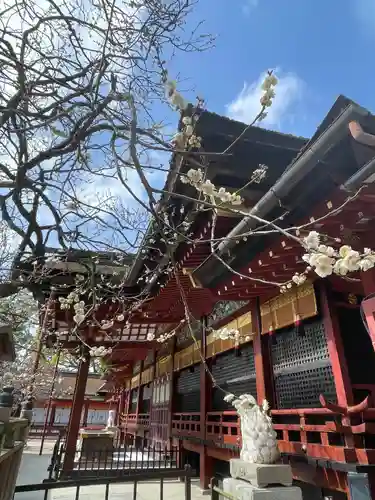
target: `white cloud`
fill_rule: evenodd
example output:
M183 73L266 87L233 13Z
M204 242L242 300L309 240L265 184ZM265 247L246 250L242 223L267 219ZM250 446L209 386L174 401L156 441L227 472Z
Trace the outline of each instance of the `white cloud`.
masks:
M267 111L267 117L261 122L262 126L279 129L287 123L293 123L295 107L302 98L304 87L304 82L296 75L291 73L285 74L281 74L276 71L275 73L278 77L279 82L276 88L276 96L272 105ZM227 115L231 118L246 123L251 123L260 111L260 98L262 94L261 85L266 74L261 74L257 81L250 84L245 82L243 88L234 100L227 105Z
M243 13L247 15L251 13L253 9L254 9L258 6L259 2L259 0L245 0L245 2L243 6Z

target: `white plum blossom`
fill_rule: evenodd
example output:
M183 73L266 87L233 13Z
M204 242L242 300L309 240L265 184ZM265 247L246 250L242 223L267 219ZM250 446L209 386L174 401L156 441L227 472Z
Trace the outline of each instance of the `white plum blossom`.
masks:
M276 76L272 73L271 72L267 74L267 75L261 86L262 90L266 91L270 89L278 84L278 80Z
M373 268L375 264L374 260L370 258L365 257L359 261L359 266L362 271L367 271Z
M320 243L320 235L315 231L311 231L308 236L303 239L304 244L305 244L307 249L317 249Z
M203 182L201 188L202 193L208 196L214 196L215 192L215 187L213 183L209 180Z
M324 278L332 274L333 273L334 259L326 255L322 254L317 254L314 260L314 262L315 270L316 274L322 278Z
M226 340L230 339L235 340L239 340L240 336L240 334L238 330L234 329L229 329L224 327L224 328L214 332L214 337L222 340Z
M202 137L198 137L194 135L191 135L188 140L188 144L193 148L199 149L201 146Z
M85 319L85 315L83 314L75 314L73 317L74 322L78 325L78 326L82 324Z
M270 107L276 94L274 88L277 84L278 80L272 72L268 72L268 73L265 79L262 84L261 88L264 92L260 99L260 102L263 107Z
M238 344L241 339L242 339L246 342L250 341L253 337L250 335L242 336L239 331L240 330L234 329L230 329L225 327L221 329L213 332L214 338L222 340L233 340Z
M345 276L349 273L360 271L366 271L375 267L375 254L370 248L365 248L362 254L348 245L343 245L337 250L331 246L320 243L320 235L315 231L311 231L302 241L304 248L308 251L301 257L308 265L307 272L311 267L319 277L324 278L333 274L341 276ZM291 280L297 284L298 278L293 277Z
M175 331L175 330L170 331L172 332L168 332L159 336L156 340L157 342L162 343L166 342L168 340L174 336L176 332Z
M307 278L305 274L294 273L296 274L292 277L292 281L298 286L302 285L306 280Z
M220 201L224 203L229 203L235 205L240 205L243 201L242 197L236 193L231 193L225 190L225 188L221 187L218 190L211 180L204 180L204 176L202 171L199 167L198 169L190 169L185 176L180 179L183 183L192 185L196 190L201 192L205 195L209 197L211 201L216 198Z
M91 357L104 357L112 353L112 349L111 347L107 348L103 346L98 346L100 347L92 347L89 352L89 353Z
M266 176L268 169L268 167L264 164L260 164L258 168L253 171L251 178L251 182L259 184Z

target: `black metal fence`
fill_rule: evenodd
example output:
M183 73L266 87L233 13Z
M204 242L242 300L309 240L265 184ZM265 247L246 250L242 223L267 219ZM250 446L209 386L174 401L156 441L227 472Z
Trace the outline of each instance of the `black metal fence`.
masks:
M183 469L165 470L155 470L142 473L134 473L120 477L101 477L82 479L74 479L62 481L56 481L46 480L45 482L38 484L20 485L16 487L15 492L14 500L17 500L17 493L27 493L40 491L42 495L40 498L47 500L50 492L59 489L74 489L70 492L72 499L79 500L82 487L103 485L103 500L109 500L111 492L111 485L129 483L133 483L132 494L133 500L137 500L138 486L143 482L151 481L159 483L159 488L155 487L152 499L155 500L159 497L160 500L164 500L164 494L166 487L166 480L175 479L184 479L184 500L191 500L191 479L194 473L188 465ZM96 497L99 493L95 491ZM159 496L156 490L159 489Z
M48 469L49 475L49 479L76 478L107 477L113 477L126 475L138 471L142 471L175 470L182 466L180 447L174 446L163 446L158 444L141 448L126 444L108 447L103 449L77 449L75 453L73 469L69 470L64 469L64 462L66 449L64 439L60 436L55 444L50 464Z

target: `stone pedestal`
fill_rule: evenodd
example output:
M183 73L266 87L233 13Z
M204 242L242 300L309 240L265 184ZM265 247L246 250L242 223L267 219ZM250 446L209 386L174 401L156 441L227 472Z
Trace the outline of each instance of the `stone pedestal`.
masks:
M80 451L79 456L80 461L84 460L86 462L111 462L112 460L114 448L114 433L109 431L94 431L83 429L81 428L79 438L79 447Z
M266 465L262 464L254 464L238 459L232 459L230 462L230 468L232 477L224 479L223 484L223 490L239 500L302 500L302 490L298 487L292 486L292 472L289 465L279 464Z

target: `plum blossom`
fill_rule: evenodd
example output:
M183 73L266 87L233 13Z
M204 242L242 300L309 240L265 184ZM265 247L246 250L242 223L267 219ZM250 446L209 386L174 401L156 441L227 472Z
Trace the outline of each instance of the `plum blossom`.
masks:
M320 235L315 231L311 231L308 236L303 239L303 241L307 249L317 249L320 243Z
M89 352L90 356L95 357L104 357L112 353L112 349L111 347L107 348L103 346L98 346L100 347L92 347Z
M260 102L263 107L269 107L271 106L276 94L275 93L274 87L276 87L278 80L274 74L270 71L263 82L261 88L264 92L260 99Z
M312 268L319 277L323 278L329 276L333 273L340 276L345 276L349 273L359 271L367 271L375 266L375 254L370 248L365 248L362 254L348 245L343 245L337 250L331 246L320 244L320 235L315 231L311 231L302 241L303 245L308 252L302 256L302 260L308 264L307 272ZM293 277L292 281L298 285L299 277Z
M164 343L165 342L171 338L175 335L175 330L170 331L172 332L168 332L159 336L156 340L156 341L160 343Z
M78 326L82 324L85 319L85 315L83 314L75 314L73 317L74 322L78 325Z
M209 180L208 180L203 183L202 184L201 189L202 193L208 196L213 196L215 193L215 187L213 183Z
M239 340L240 336L240 334L238 330L234 329L229 329L225 327L215 332L214 333L214 337L223 340L233 339L234 340Z
M292 277L292 281L298 286L302 285L306 280L307 279L305 274L294 273L296 274Z
M240 205L243 201L242 197L236 193L231 193L225 190L225 188L221 187L218 190L216 187L210 180L204 180L204 176L202 171L199 167L198 169L190 169L185 176L180 179L183 183L192 185L196 190L201 192L205 195L209 197L211 201L216 198L224 203L230 203L234 205Z

